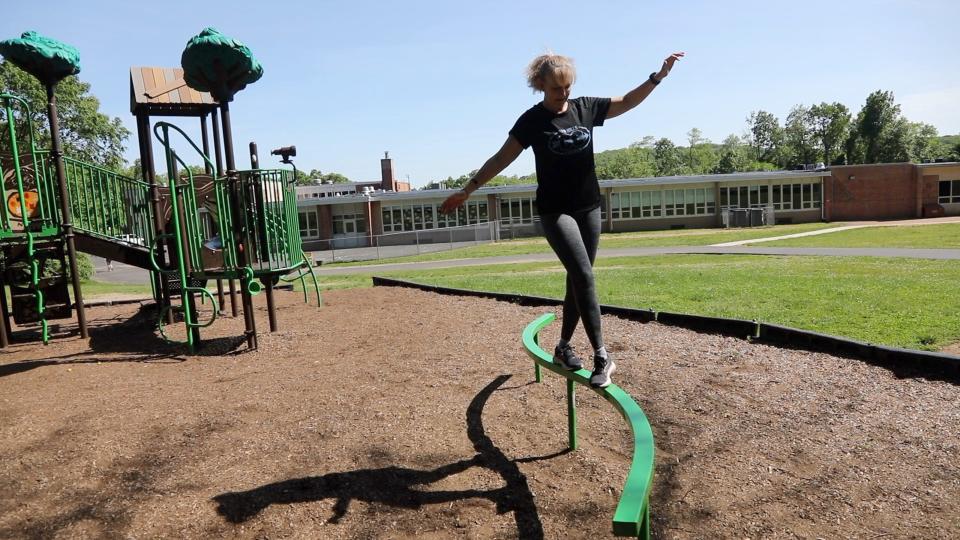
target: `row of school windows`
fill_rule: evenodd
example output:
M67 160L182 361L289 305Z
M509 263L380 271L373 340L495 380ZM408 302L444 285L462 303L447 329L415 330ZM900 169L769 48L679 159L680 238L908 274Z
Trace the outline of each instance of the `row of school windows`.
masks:
M938 203L941 204L960 203L960 180L939 181L939 192Z
M611 194L611 209L612 219L638 219L670 216L703 215L715 213L714 192L712 188L698 188L696 189L685 189L651 190L615 193Z
M821 208L821 183L798 183L792 184L758 185L720 188L720 208L730 207L745 208L772 207L778 211L813 209Z
M680 216L711 215L716 212L716 202L713 188L706 188L653 190L613 193L611 197L611 210L613 219L637 219ZM786 184L721 187L719 205L720 209L729 208L771 207L778 211L813 209L821 207L821 185L817 183L804 183L800 184Z
M467 201L467 203L448 214L441 213L439 209L440 203L412 204L383 206L382 211L383 233L422 230L471 225L488 222L489 218L488 205L486 201Z
M613 220L706 215L715 214L717 206L713 187L706 188L649 190L611 193L611 210ZM488 223L490 216L487 201L469 201L450 214L439 213L440 203L428 203L393 205L383 206L381 215L384 233L423 230ZM736 207L742 208L771 206L777 211L821 208L821 187L819 183L804 183L730 187L720 187L719 208ZM499 204L499 220L502 225L530 224L538 219L534 196L502 198ZM362 214L333 217L334 234L366 233L366 222ZM319 235L316 211L300 211L300 234L305 238L315 238ZM960 203L960 181L952 192ZM606 208L602 208L602 217L606 219ZM941 196L944 189L941 182Z

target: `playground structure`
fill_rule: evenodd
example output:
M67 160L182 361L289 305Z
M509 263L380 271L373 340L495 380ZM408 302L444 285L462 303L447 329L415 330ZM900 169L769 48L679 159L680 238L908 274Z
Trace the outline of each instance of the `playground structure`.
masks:
M620 500L614 515L612 527L613 534L620 536L638 537L646 540L650 539L650 519L649 498L653 482L655 446L651 427L644 413L632 397L615 384L602 388L591 388L590 383L591 372L585 370L569 371L553 362L552 357L539 346L539 332L555 319L556 315L549 312L530 323L522 332L522 343L529 356L534 360L536 382L542 382L542 366L566 378L567 384L567 397L569 450L577 450L576 405L575 383L592 389L607 401L614 405L628 423L633 434L634 444L633 459Z
M255 145L251 143L251 170L236 170L228 106L235 93L257 79L262 70L247 48L209 28L189 42L182 59L187 69L132 68L131 73L131 111L136 116L143 177L137 180L62 155L54 89L61 78L79 72L78 56L74 48L32 33L0 44L0 53L46 85L52 149L43 152L36 147L33 124L27 124L27 150L21 152L14 114L30 119L28 102L14 95L0 94L12 157L0 166L6 194L0 217L0 278L10 287L14 319L17 324L38 323L44 344L49 341L48 320L71 317L72 306L76 308L80 337L88 338L77 260L78 250L150 270L153 294L158 306L158 327L162 336L170 341L166 329L178 312L186 329L186 344L192 353L200 345L200 329L213 323L224 304L221 280L228 279L233 315L237 315L234 280L239 280L248 349L258 348L252 297L265 288L272 332L276 330L273 286L295 271L308 301L306 276L310 274L320 304L319 289L302 248L297 219L294 170L260 170ZM152 128L164 152L167 186L161 186L155 172L151 132L151 116L189 116L201 118L202 150L176 125L158 121ZM9 311L5 294L0 294L0 347L10 343ZM207 174L196 176L174 147L197 153ZM211 314L207 321L199 321L198 304L210 300ZM206 117L212 116L215 159L211 159ZM217 280L219 299L215 299L205 286L209 279ZM72 284L74 300L70 301L67 276ZM179 295L181 305L171 303ZM202 89L189 88L186 81Z

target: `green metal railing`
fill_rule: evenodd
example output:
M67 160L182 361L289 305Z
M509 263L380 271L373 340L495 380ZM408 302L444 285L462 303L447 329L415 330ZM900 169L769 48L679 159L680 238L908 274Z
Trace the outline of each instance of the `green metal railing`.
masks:
M25 244L25 268L28 274L27 283L34 300L43 344L49 344L49 330L45 298L40 282L42 270L36 244L37 239L54 238L61 233L55 219L53 190L47 170L36 148L31 112L28 103L22 98L9 94L0 94L0 100L7 127L5 131L11 154L11 168L6 172L0 162L0 181L3 187L3 199L0 205L0 240ZM15 105L21 107L22 116L25 120L29 143L28 166L32 166L33 190L26 189L25 169L20 152L16 127ZM19 216L12 215L13 211L8 205L15 196L19 209ZM32 213L29 207L28 194L36 197L36 208ZM12 192L8 197L8 185L12 183ZM3 260L3 267L11 261ZM7 294L1 289L0 294Z
M139 180L130 178L99 166L63 157L68 196L71 204L71 215L74 229L80 232L147 249L151 243L154 235L152 227L152 210L149 197L149 184ZM53 165L48 151L41 151L36 153L41 166L52 177Z
M54 196L55 190L35 144L31 111L27 102L22 98L9 94L0 94L6 127L5 133L11 153L11 168L6 172L0 162L0 177L4 186L3 202L0 206L0 239L20 236L25 231L31 230L40 236L52 236L58 234L59 230L56 225ZM27 149L29 163L24 165L19 146L14 111L15 105L19 105L26 123L29 145ZM24 171L25 165L32 166L34 188L37 198L37 207L34 216L29 216L27 210L27 192ZM8 183L16 191L21 211L21 217L12 216L8 204ZM18 221L20 226L15 226Z
M248 210L244 212L246 228L251 234L252 248L249 254L251 264L256 272L268 272L291 271L302 264L302 245L299 232L296 204L295 183L293 172L289 170L261 170L240 171L239 182L243 196L242 206Z
M172 148L171 132L179 134L211 170L216 170L212 161L178 126L164 122L157 122L153 132L165 150L172 216L171 229L158 240L169 239L175 251L177 269L161 269L156 262L155 244L151 244L151 260L156 271L179 276L183 303L181 308L188 331L187 343L192 350L200 336L192 330L210 325L219 313L215 304L212 318L206 323L196 322L190 293L199 293L203 299L212 298L206 290L188 285L189 278L217 278L240 279L243 287L253 295L261 290L255 279L272 280L299 269L299 275L292 279L300 279L306 292L305 273L310 273L317 291L318 305L320 300L316 277L309 270L309 260L303 253L296 206L295 179L291 170L258 170L231 172L228 176L213 179L214 206L205 210L212 220L223 264L215 268L206 268L203 256L204 244L212 242L213 238L205 238L201 208L197 200L197 187L192 170ZM247 267L239 267L240 249L246 250ZM234 225L239 222L243 224L237 231ZM161 333L166 337L161 319Z
M555 319L555 315L551 313L539 317L525 328L522 335L522 342L529 356L534 360L536 380L541 381L541 366L561 375L567 379L569 446L571 450L577 449L575 390L575 383L579 383L593 390L616 407L629 425L634 437L634 450L632 463L613 520L613 533L618 536L638 537L649 540L650 536L649 496L651 491L654 469L654 441L651 427L645 415L633 398L614 383L604 388L591 388L590 383L590 372L585 370L570 371L554 363L551 355L541 349L539 345L539 331Z

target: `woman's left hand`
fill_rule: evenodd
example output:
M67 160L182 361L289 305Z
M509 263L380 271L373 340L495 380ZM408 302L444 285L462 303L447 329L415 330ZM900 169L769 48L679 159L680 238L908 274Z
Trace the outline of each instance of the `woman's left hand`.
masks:
M661 80L668 75L670 71L673 67L676 62L685 56L685 52L675 52L665 59L662 66L661 70L657 73L656 77Z

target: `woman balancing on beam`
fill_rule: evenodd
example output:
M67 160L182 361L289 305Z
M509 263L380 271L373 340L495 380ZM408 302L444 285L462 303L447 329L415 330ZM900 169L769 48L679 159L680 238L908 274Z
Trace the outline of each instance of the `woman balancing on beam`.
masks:
M601 196L595 171L592 134L593 128L634 108L648 96L685 53L677 52L666 58L659 72L651 73L646 81L623 96L611 98L582 97L570 99L571 87L575 80L575 69L571 58L549 54L536 57L527 69L528 86L544 94L543 100L524 112L515 123L502 147L488 159L463 189L448 197L441 206L441 212L448 213L462 205L471 194L513 162L525 148L533 146L538 184L536 202L545 237L566 270L566 291L563 308L561 338L554 351L554 361L570 370L582 369L582 362L571 348L570 340L580 319L594 350L594 367L590 381L593 387L608 387L616 367L604 346L599 305L592 268L597 251L601 226L600 209Z

